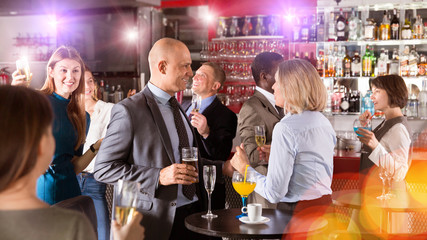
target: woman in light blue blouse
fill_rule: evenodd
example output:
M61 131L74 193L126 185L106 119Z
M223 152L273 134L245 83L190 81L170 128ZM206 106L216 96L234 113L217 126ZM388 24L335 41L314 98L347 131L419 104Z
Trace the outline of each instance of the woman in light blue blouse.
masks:
M274 127L267 176L257 173L255 191L272 203L278 203L278 209L285 209L295 211L303 210L309 207L325 206L331 204L331 186L333 171L333 163L334 147L336 143L336 138L334 130L329 121L321 112L326 107L327 91L315 68L307 60L295 59L281 63L275 77L277 81L273 86L276 105L284 108L286 115ZM234 168L241 173L244 173L246 167L249 163L247 156L242 147L236 147L237 152L231 161ZM247 171L256 171L250 166Z

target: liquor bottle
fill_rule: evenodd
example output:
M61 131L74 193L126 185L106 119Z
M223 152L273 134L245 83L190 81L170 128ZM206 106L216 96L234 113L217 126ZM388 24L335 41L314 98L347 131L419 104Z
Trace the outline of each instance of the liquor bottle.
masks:
M391 35L390 26L390 22L387 16L387 12L386 10L384 11L383 20L380 26L379 33L379 40L390 40Z
M367 18L369 19L366 19L366 23L364 27L364 39L370 41L377 40L377 29L378 29L376 25L375 20L371 18Z
M414 77L418 75L418 70L419 56L416 50L415 46L413 46L409 55L408 64L409 76Z
M335 85L334 87L334 91L331 97L331 102L332 112L335 113L335 114L340 112L340 110L341 98L342 98L340 90L338 86L339 85Z
M341 46L336 46L334 47L335 69L335 77L342 77L344 76L343 65L343 59L344 57L341 50Z
M310 23L309 34L309 42L317 42L317 25L316 16L314 13L311 17Z
M411 22L410 22L408 14L407 14L405 18L405 21L401 29L401 39L403 40L407 40L412 39L412 35Z
M409 57L409 46L405 46L403 53L399 56L400 66L400 76L405 77L409 75L409 69L408 65Z
M304 55L303 59L306 60L306 61L311 63L310 60L308 52L305 52Z
M264 35L265 31L264 20L264 16L262 15L258 15L257 18L257 22L255 28L255 35L262 36L260 35Z
M427 22L424 22L424 34L423 38L426 39L427 39Z
M366 94L364 96L362 100L362 104L361 113L363 113L367 110L373 115L375 112L374 105L371 98L372 92L371 90L368 90Z
M355 90L351 92L349 103L349 109L348 111L352 113L356 113L360 112L360 95L359 91Z
M418 111L419 103L417 98L415 94L413 93L412 93L409 98L407 102L406 111L406 115L408 119L413 119L418 117Z
M393 17L391 21L391 34L390 38L393 40L399 40L400 38L400 27L399 12L398 14L397 9L394 9L393 12Z
M114 103L115 101L115 87L114 84L111 88L111 90L108 95L108 102L110 102Z
M344 46L344 50L345 54L343 61L344 71L344 77L351 77L352 75L351 69L352 65L352 60L348 54L348 52Z
M427 81L425 78L422 83L422 91L419 92L419 98L418 113L420 118L423 119L427 119Z
M115 92L114 93L114 103L117 103L121 101L122 100L123 100L124 95L123 91L121 87L121 85L117 85L117 88Z
M308 23L308 17L304 16L302 21L302 25L300 31L300 41L303 42L308 42L309 38L309 33L310 27Z
M343 14L343 11L341 7L340 12L340 13L337 19L336 24L336 29L337 41L347 41L348 36L347 35L346 31L347 25L347 21Z
M102 80L100 80L100 84L99 84L100 86L97 92L97 98L99 99L103 99L104 91L105 93L104 81Z
M361 21L360 20L355 12L354 8L352 8L352 12L350 17L348 20L348 27L349 29L348 40L352 41L356 41L359 40L360 36Z
M416 39L422 39L424 34L424 30L422 20L419 14L416 19L416 21L414 25L413 26L413 38Z
M317 41L321 42L325 41L325 28L324 19L324 15L319 15L319 20L317 24L317 29L316 27L317 34L316 32Z
M352 59L351 66L351 73L352 77L359 77L361 76L361 72L362 66L361 59L358 51L355 51Z
M370 77L372 72L372 65L370 53L369 46L368 44L366 47L365 55L362 58L362 76L366 77Z
M427 59L426 55L422 54L420 54L420 60L418 64L418 76L424 76L426 75L427 67Z
M325 62L324 51L323 49L319 49L319 52L316 64L317 73L318 72L320 77L325 77Z
M328 24L328 41L336 41L337 37L336 33L335 24L334 14L332 11L330 14L330 18Z
M335 76L335 56L333 55L332 46L333 45L330 45L326 58L325 57L326 63L326 73L325 77L331 77Z
M373 46L370 48L370 52L371 64L372 64L371 69L371 77L375 77L377 74L378 70L376 65L377 63L377 57L375 56Z
M400 67L399 56L396 48L394 48L393 51L392 58L390 62L389 74L392 75L392 74L397 75L401 74L400 73Z
M341 99L340 108L341 115L342 114L348 114L350 105L350 93L346 91L346 88L344 88L343 95Z
M238 25L238 18L240 17L234 16L233 16L231 21L233 22L231 22L230 31L229 29L230 34L232 37L239 36L240 32L240 29Z
M110 89L108 84L107 83L103 94L103 101L105 102L109 102L109 93Z
M387 64L388 56L385 55L385 51L384 48L381 48L380 58L379 56L377 63L378 72L378 76L383 76L387 75Z
M244 36L248 36L252 34L253 27L251 21L251 17L249 16L245 16L244 24L242 28L242 33Z

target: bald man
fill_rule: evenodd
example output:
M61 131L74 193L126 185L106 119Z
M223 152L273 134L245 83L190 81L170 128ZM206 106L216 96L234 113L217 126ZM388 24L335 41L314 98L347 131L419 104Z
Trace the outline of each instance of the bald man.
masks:
M177 105L173 104L175 93L185 89L187 81L192 77L191 59L189 50L183 43L175 39L163 38L154 44L149 54L149 64L151 77L146 87L139 93L116 104L112 110L110 123L95 163L95 176L96 180L113 185L120 179L138 182L142 185L138 194L137 209L143 213L142 225L146 228L145 239L151 240L174 239L203 239L203 237L188 230L184 225L184 218L190 214L201 211L206 207L202 175L203 164L215 164L217 168L217 180L222 181L222 171L230 175L232 171L231 165L227 162L217 161L215 162L199 158L198 173L194 167L181 163L180 150L181 142L185 142L181 136L186 135L188 139L188 145L197 147L194 130L182 109ZM188 189L193 184L196 193L193 197L185 193L184 187ZM174 110L176 115L181 117L182 123L175 123ZM201 184L194 183L199 175Z

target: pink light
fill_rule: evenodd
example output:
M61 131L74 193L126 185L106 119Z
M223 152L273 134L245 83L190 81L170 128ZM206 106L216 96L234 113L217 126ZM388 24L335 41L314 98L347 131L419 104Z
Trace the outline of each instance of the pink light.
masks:
M56 30L58 23L58 22L55 15L52 15L48 17L48 22L49 26L50 26L54 29Z
M128 29L125 35L127 40L130 42L133 42L137 40L138 38L138 33L137 29L133 28L135 29Z

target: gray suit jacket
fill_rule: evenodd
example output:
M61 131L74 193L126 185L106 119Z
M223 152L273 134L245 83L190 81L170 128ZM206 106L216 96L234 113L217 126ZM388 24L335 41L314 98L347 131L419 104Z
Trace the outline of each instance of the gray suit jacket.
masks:
M122 179L139 182L141 187L138 197L138 210L143 213L142 224L145 228L145 239L165 240L169 238L176 210L177 190L177 184L167 186L159 185L159 178L160 170L175 163L171 141L162 115L151 91L146 87L143 91L116 104L112 110L110 123L98 154L95 164L95 180L110 184L116 183L118 179ZM221 179L222 162L214 162L217 166L217 179ZM212 161L199 159L199 176L203 176L200 172L204 163L212 164ZM205 199L199 193L199 199ZM199 182L203 183L202 177Z

